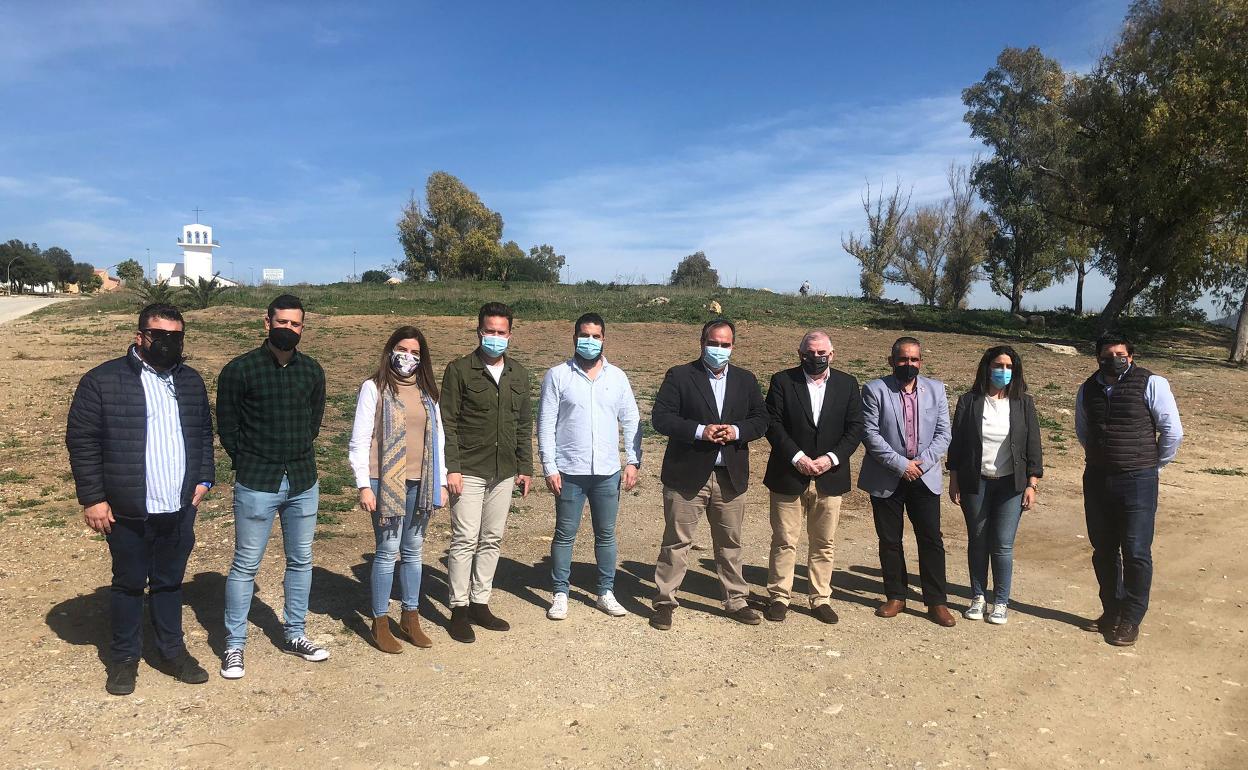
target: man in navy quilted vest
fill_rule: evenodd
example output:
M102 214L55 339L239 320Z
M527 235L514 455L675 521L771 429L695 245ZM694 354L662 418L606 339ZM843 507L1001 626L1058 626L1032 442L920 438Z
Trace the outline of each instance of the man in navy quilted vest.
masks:
M1094 571L1098 582L1102 615L1084 626L1085 630L1101 633L1109 644L1130 647L1137 641L1140 626L1148 606L1152 575L1151 549L1158 498L1160 469L1175 458L1183 433L1178 408L1168 380L1134 364L1134 345L1118 335L1105 335L1096 342L1098 369L1080 388L1076 397L1075 421L1077 437L1087 453L1083 482L1085 513Z
M185 647L182 624L182 579L195 540L193 528L198 505L215 482L212 416L204 383L198 372L183 363L184 320L177 308L167 304L151 304L141 311L134 341L125 355L93 368L80 380L68 416L66 439L77 494L87 526L106 537L112 560L110 611L112 630L106 690L113 695L128 695L134 691L142 648L141 626L145 590L155 637L155 645L170 675L188 684L204 684L209 676Z

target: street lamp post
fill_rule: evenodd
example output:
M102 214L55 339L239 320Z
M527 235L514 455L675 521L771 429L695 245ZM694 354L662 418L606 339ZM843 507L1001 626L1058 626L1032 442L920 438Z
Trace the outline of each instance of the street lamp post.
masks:
M12 295L11 272L11 265L15 262L21 259L20 255L9 261L6 267L6 287L8 294Z

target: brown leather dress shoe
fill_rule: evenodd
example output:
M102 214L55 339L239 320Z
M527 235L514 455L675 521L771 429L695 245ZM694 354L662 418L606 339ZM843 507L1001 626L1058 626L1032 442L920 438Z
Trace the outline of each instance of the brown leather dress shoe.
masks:
M414 645L419 648L432 648L432 639L423 631L420 621L419 612L414 610L403 610L401 614L400 629L403 635Z
M893 618L905 609L905 601L898 599L889 599L875 610L875 616L883 618Z
M673 606L669 605L661 605L656 607L649 621L649 625L657 630L666 631L671 629L673 617Z
M1124 620L1119 622L1115 628L1107 636L1108 643L1114 646L1124 647L1134 645L1138 639L1139 633L1139 625L1130 623Z
M1086 621L1081 625L1081 629L1088 632L1100 633L1103 635L1107 635L1113 632L1117 627L1119 617L1117 612L1105 612L1094 620Z
M749 625L759 625L762 621L762 615L755 610L747 606L742 607L728 613L729 617L741 623Z
M774 622L784 622L788 609L788 605L779 601L772 601L768 606L764 615L767 620Z
M816 619L826 624L836 624L839 619L837 615L829 604L819 604L812 608L812 613Z
M387 615L372 619L372 635L375 646L384 653L398 654L403 652L403 648L393 635L390 626L390 619Z
M956 624L956 620L953 614L949 610L947 605L941 604L929 606L927 614L929 618L934 622L943 627L952 627Z

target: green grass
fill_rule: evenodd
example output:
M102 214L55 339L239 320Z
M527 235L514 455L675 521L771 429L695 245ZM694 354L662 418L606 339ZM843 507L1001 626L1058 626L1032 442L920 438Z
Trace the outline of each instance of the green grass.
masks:
M1065 426L1057 420L1044 414L1038 414L1038 423L1040 427L1045 429L1062 430Z
M483 300L494 299L510 304L521 324L526 320L568 320L592 309L613 322L660 322L701 323L713 315L705 308L713 300L720 302L726 317L775 325L811 327L855 325L879 329L947 332L1026 339L1092 340L1097 318L1055 311L1030 314L1045 316L1045 329L1032 329L1005 310L947 310L889 302L868 302L855 297L820 296L808 297L742 288L694 289L657 285L550 284L451 281L380 285L343 283L318 286L295 286L285 288L301 297L310 312L334 315L394 315L400 317L439 315L474 317ZM1120 319L1119 329L1139 340L1163 346L1155 337L1162 332L1195 331L1216 344L1229 344L1231 330L1162 318L1133 317ZM115 292L80 301L58 303L35 312L35 318L77 319L90 312L134 312L139 304L128 292ZM273 287L241 287L222 294L220 305L263 310L278 290ZM192 320L192 329L252 343L261 336L257 324ZM670 299L667 304L649 305L650 301L661 296ZM849 365L866 366L860 358Z
M0 484L15 483L21 483L33 479L33 476L11 470L9 471L0 472Z
M1238 468L1205 468L1201 471L1212 475L1229 476L1248 476L1248 473L1242 469Z

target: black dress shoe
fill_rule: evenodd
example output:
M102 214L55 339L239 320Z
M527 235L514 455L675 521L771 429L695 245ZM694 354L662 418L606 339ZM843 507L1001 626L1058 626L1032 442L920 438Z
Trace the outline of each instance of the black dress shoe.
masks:
M656 607L649 621L650 626L657 630L666 631L671 629L673 617L673 606L669 605L661 605Z
M743 606L735 611L728 612L729 617L741 623L749 625L759 625L762 621L762 615L755 610L747 606Z
M1135 645L1139 635L1139 625L1122 620L1117 625L1107 636L1107 640L1110 645L1123 647Z
M779 601L772 601L768 606L764 616L768 621L779 622L784 622L788 609L788 605Z
M504 632L510 630L510 626L508 622L494 615L490 609L488 604L470 603L468 610L468 615L471 622L489 630Z
M191 654L185 650L176 657L164 660L171 674L181 682L189 684L202 684L208 682L209 674Z
M130 695L134 692L137 678L138 659L115 662L109 666L106 684L106 691L110 694L120 696Z
M468 615L468 607L451 607L451 618L447 633L456 641L463 643L470 643L475 642L475 632L472 627Z
M836 624L839 620L838 616L829 604L821 604L816 606L811 610L814 617L824 623L829 624Z
M1118 624L1119 616L1117 612L1103 612L1102 615L1094 620L1086 621L1081 625L1081 629L1088 632L1100 633L1104 635L1112 634Z

